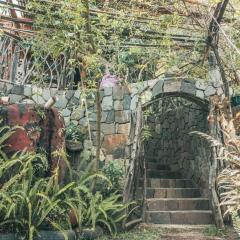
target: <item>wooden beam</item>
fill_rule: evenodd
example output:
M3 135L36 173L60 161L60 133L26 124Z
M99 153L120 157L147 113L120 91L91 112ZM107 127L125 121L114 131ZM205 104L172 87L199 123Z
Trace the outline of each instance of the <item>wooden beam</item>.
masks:
M22 24L31 25L33 24L33 20L28 18L16 18L8 16L1 14L0 15L0 19L7 20L11 22L18 23Z

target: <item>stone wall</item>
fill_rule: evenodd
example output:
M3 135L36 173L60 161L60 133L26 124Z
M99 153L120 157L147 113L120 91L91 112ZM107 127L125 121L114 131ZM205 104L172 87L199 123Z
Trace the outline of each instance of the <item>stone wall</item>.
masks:
M210 96L217 94L222 95L222 87L217 83L204 83L196 81L168 79L161 79L131 85L127 86L101 89L101 96L102 116L101 120L102 128L102 146L106 155L112 158L120 158L125 157L125 148L129 139L130 121L132 115L133 119L140 93L142 104L146 103L158 97L162 94L175 93L187 97L191 97L205 100ZM67 126L71 122L81 128L83 132L87 132L89 122L93 142L95 142L96 136L96 108L94 95L87 96L86 101L88 111L86 111L81 91L65 90L67 91L57 91L57 89L43 89L39 87L28 85L23 86L19 85L14 85L6 83L0 83L0 94L4 96L9 95L11 103L21 103L44 104L52 96L57 96L57 101L55 106L61 113ZM168 156L173 159L171 150ZM179 142L183 136L179 135ZM166 121L167 122L163 123L167 125L171 123ZM164 152L165 156L168 152ZM154 139L153 142L158 140Z
M190 146L189 145L191 156L192 156L189 163L188 172L190 172L195 183L199 186L200 186L201 191L201 195L204 197L208 197L209 195L209 173L211 164L210 160L211 156L211 148L209 144L205 139L201 138L199 138L199 136L192 135L191 137Z
M150 128L151 138L146 141L146 161L156 161L164 165L170 165L172 171L180 171L187 178L191 178L204 189L208 189L208 186L204 185L206 180L208 183L208 175L207 154L203 148L204 147L198 138L194 138L189 133L193 131L208 132L208 126L207 119L208 111L196 104L181 98L168 97L159 101L158 103L152 106L150 111L152 111L146 122Z
M29 85L24 86L8 84L0 84L0 96L10 96L10 103L21 103L38 104L43 105L54 95L57 99L55 106L60 112L64 119L66 126L72 123L79 127L84 133L89 134L88 127L89 125L91 130L91 135L94 145L96 144L96 120L97 116L96 111L96 107L94 94L89 94L85 99L82 92L78 90L77 91L69 90L63 91L52 88L53 89L44 89ZM101 105L102 109L101 124L102 134L101 132L102 147L104 150L105 155L109 155L108 158L121 158L125 157L125 149L129 134L131 115L135 111L138 99L138 94L142 89L143 87L150 86L155 81L142 84L134 84L128 87L120 86L113 88L106 88L101 90Z

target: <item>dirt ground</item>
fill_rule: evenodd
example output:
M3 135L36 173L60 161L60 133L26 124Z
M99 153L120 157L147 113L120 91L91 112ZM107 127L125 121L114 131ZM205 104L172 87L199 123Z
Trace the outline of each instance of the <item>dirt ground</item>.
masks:
M234 232L232 228L228 228L224 231L216 229L216 227L211 225L204 226L174 225L157 225L141 224L131 231L119 234L113 237L107 236L100 238L100 240L236 240L240 239L238 235Z

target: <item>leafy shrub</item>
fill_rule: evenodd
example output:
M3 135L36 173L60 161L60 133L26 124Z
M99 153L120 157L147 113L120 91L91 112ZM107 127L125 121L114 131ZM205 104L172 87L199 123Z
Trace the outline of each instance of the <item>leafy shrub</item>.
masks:
M106 229L112 234L117 232L118 228L117 229L117 224L121 222L125 219L126 215L124 214L124 210L129 206L120 202L122 197L121 195L113 194L111 196L104 198L102 194L99 192L95 193L97 194L91 195L91 198L89 202L89 207L86 216L86 225L88 226L92 226L93 229L96 229L96 226L99 225Z
M80 128L74 124L72 123L71 123L67 126L66 131L66 140L68 140L76 142L83 142L85 138L85 134L83 133L82 132Z
M112 184L110 187L105 186L101 186L102 189L106 189L105 190L104 192L106 196L108 196L113 193L115 192L118 193L122 193L123 187L123 179L124 173L123 166L120 165L118 161L111 160L107 165L105 165L102 169L102 171L105 176L109 179Z
M43 173L48 169L48 162L45 156L41 154L35 154L24 152L15 154L9 158L3 151L4 141L11 135L8 128L4 127L4 132L0 127L0 133L2 132L0 139L0 232L12 232L20 234L25 239L31 240L37 235L40 230L58 230L65 234L63 231L71 229L74 220L74 225L80 229L86 227L95 229L97 225L101 225L111 233L117 232L117 224L125 218L124 210L128 205L121 203L121 196L114 193L107 197L101 190L93 193L91 189L92 180L97 178L100 183L110 189L112 185L109 179L103 173L86 173L81 176L77 182L70 181L67 185L63 186L58 183L58 169L56 169L53 175L49 177L45 177L38 172ZM111 178L115 181L117 179Z

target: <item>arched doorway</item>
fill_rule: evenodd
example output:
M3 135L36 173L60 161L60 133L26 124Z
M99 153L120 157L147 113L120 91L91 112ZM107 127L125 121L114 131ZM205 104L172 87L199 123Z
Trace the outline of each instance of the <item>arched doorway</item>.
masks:
M213 83L203 85L197 82L169 80L171 81L160 81L155 84L152 89L153 96L151 100L143 105L143 113L145 121L144 126L144 135L145 139L144 144L144 156L146 164L146 209L145 218L146 222L164 224L209 224L213 222L213 216L210 202L209 189L209 176L210 166L209 159L211 154L210 149L201 139L189 133L196 131L207 133L209 132L207 118L209 110L208 101L209 96L218 95L222 95L221 86Z

